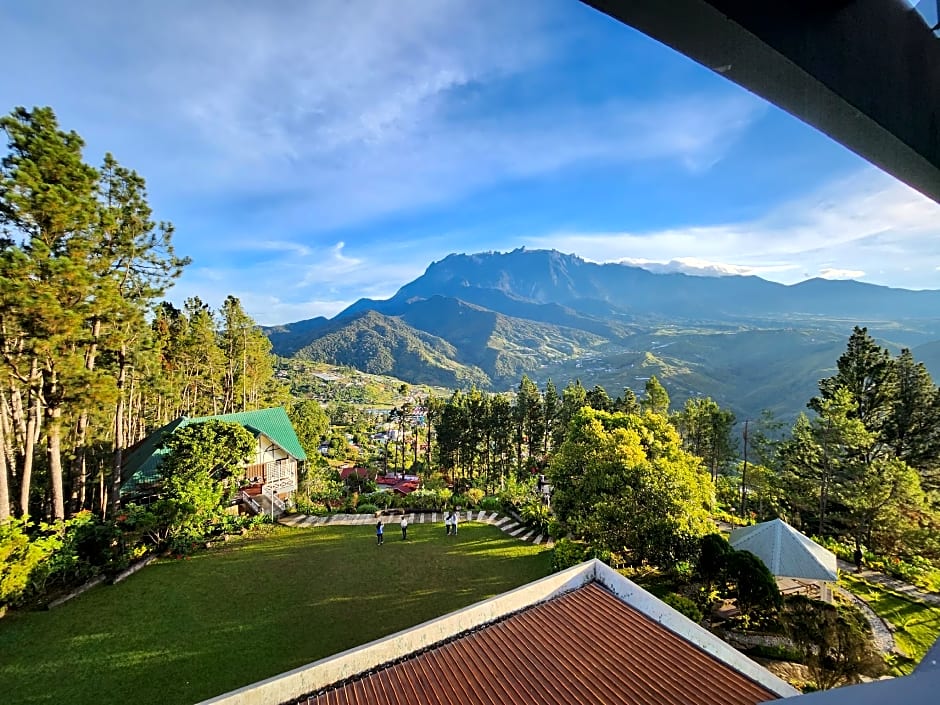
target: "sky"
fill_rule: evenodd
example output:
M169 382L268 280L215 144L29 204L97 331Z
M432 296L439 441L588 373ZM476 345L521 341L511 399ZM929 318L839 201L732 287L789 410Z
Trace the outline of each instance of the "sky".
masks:
M19 106L51 105L63 127L84 137L86 161L97 165L106 151L144 176L156 218L174 223L176 252L193 260L167 297L178 305L194 295L216 308L232 293L262 325L336 314L361 297L384 299L449 253L550 247L597 262L620 261L662 271L757 275L788 284L819 276L909 288L940 288L940 206L875 168L826 136L689 59L574 0L327 0L307 1L177 0L143 3L109 0L0 1L6 56L21 57L0 81L0 113Z

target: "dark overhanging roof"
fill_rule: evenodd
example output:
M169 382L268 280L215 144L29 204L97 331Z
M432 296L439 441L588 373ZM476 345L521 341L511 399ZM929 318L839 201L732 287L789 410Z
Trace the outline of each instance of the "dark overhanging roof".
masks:
M902 0L611 0L581 0L587 4L647 34L771 102L818 129L877 166L940 203L940 43L921 15Z

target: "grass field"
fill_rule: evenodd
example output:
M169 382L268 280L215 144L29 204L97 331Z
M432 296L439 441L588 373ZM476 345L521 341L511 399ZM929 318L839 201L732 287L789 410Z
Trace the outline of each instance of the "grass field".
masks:
M907 658L896 659L891 665L895 675L910 673L923 657L940 635L940 608L908 599L904 596L858 578L849 573L842 573L840 580L848 590L862 598L878 615L892 624L897 629L894 633L895 641Z
M367 642L519 586L550 573L550 551L510 538L492 526L466 523L457 537L445 537L440 526L411 525L406 543L391 524L383 547L376 546L371 527L274 528L267 538L239 542L183 560L160 560L119 584L94 589L51 612L15 613L0 621L0 701L7 705L132 703L136 705L192 703Z

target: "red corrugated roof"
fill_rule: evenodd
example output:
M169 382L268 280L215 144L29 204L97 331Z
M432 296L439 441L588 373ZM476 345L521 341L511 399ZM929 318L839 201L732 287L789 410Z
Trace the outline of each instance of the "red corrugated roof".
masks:
M525 610L503 620L301 701L310 705L441 705L457 703L479 705L569 705L605 703L609 705L751 705L777 699L776 695L628 605L595 582L569 593Z
M398 482L393 488L393 490L402 494L403 495L407 495L416 490L419 484L417 481L404 480Z
M369 472L367 468L361 467L347 467L340 470L340 477L344 480L353 474L356 474L363 478L368 477Z

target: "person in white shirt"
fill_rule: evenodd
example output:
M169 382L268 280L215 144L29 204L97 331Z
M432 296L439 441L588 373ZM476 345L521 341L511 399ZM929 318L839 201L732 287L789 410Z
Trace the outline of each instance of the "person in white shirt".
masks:
M400 527L401 525L402 539L407 541L407 530L408 524L407 515L402 516Z
M451 525L452 523L452 531L453 535L457 535L458 519L459 511L454 511L452 514Z

